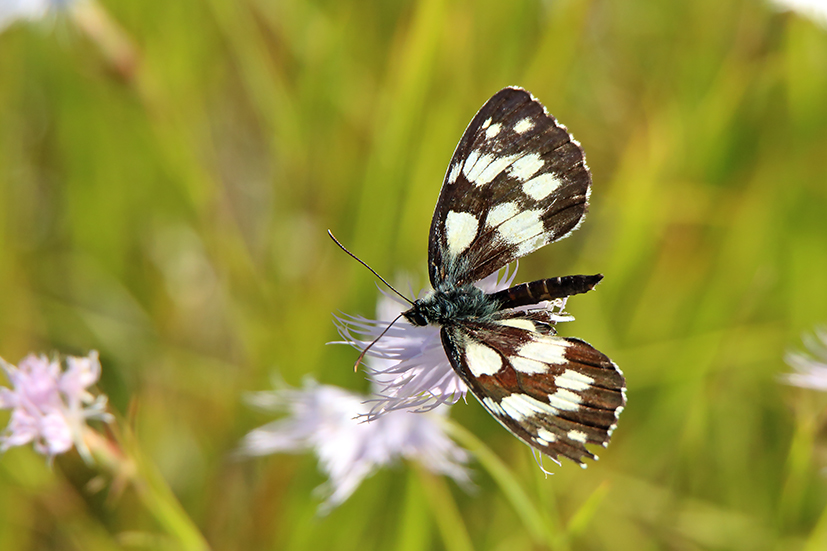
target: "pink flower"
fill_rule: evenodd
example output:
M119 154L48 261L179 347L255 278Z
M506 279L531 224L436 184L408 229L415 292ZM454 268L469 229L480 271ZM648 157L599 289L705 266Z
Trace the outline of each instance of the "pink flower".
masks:
M400 459L417 461L432 472L447 475L462 483L470 482L464 465L469 454L446 436L441 423L446 408L420 415L397 411L368 422L363 419L371 407L365 404L368 397L333 386L321 385L309 379L301 390L282 386L276 390L254 393L249 400L252 405L271 411L286 411L288 416L252 431L243 439L240 453L251 456L312 451L317 455L321 469L330 479L316 491L326 499L319 509L322 515L345 501L356 490L363 480L380 468L392 464Z
M779 11L791 11L795 12L799 15L809 19L822 27L827 27L827 3L823 0L771 0L771 2Z
M791 385L825 391L827 390L827 329L818 327L815 331L815 338L809 335L804 335L804 343L809 353L793 352L788 352L785 357L786 363L795 369L796 373L785 374L783 377L784 381Z
M21 19L35 20L45 18L49 13L61 11L68 8L75 0L2 0L0 3L0 30L9 25L16 20Z
M96 383L99 378L101 369L97 352L93 351L86 357L70 357L66 359L67 369L62 369L59 360L49 360L45 356L27 355L16 367L0 359L0 363L13 388L0 387L0 408L12 410L10 421L0 439L0 451L5 451L12 447L32 443L37 452L51 457L69 450L75 445L82 454L89 456L82 439L88 418L108 421L112 418L105 410L107 400L106 396L95 396L86 389Z
M418 327L412 325L403 318L397 321L367 352L366 356L369 360L368 372L377 396L372 399L373 406L368 414L369 420L392 411L407 409L417 412L427 411L443 404L453 404L465 396L468 389L452 368L442 345L439 327L431 325ZM392 295L384 293L377 308L378 320L348 315L336 316L336 324L340 334L346 343L361 351L377 338L401 311L407 309L408 305ZM500 277L495 273L476 283L487 294L509 288L516 275L516 266L511 273L507 267ZM559 299L552 302L544 302L533 307L544 307L555 312L555 320L559 322L571 321L573 317L564 312L565 299Z
M336 317L337 326L344 341L361 351L375 340L365 358L374 395L366 396L309 381L302 390L282 387L274 391L256 393L250 402L268 410L287 411L286 417L251 432L243 439L241 452L249 456L282 452L292 453L311 450L318 456L321 468L330 479L320 490L326 498L320 510L326 512L345 501L366 477L378 469L400 459L417 461L433 472L448 475L460 483L468 483L469 478L464 464L468 461L468 452L455 444L446 434L442 425L447 406L465 396L467 388L453 370L442 346L438 326L415 327L402 318L387 327L408 305L385 293L377 308L377 320L345 315ZM505 270L500 279L495 273L476 284L488 294L509 287L516 273ZM565 299L541 304L554 314L554 321L569 321L574 318L564 312ZM387 329L381 339L376 338Z

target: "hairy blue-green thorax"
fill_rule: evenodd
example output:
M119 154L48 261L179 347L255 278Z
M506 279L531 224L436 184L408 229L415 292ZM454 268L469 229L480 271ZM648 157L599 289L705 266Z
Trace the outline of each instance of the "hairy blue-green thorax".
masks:
M412 308L402 314L412 325L421 326L432 324L443 325L462 320L479 320L488 318L499 309L499 303L488 296L480 289L472 284L458 286L451 284L443 284L430 294L415 301Z

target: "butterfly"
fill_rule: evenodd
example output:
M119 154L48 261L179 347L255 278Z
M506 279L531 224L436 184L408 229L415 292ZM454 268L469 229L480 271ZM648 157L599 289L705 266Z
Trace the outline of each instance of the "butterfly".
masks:
M450 161L431 223L428 252L429 277L433 290L421 298L411 302L411 308L399 314L414 326L439 325L442 345L454 371L488 412L520 440L558 462L561 455L585 467L582 457L597 459L585 444L607 446L626 401L624 376L615 363L582 339L558 336L554 325L563 319L562 306L569 296L589 292L603 279L602 275L576 275L537 280L489 294L474 284L514 261L550 243L565 238L579 227L587 211L592 179L581 146L529 92L518 87L506 87L489 99L468 125ZM383 278L329 234L338 245L387 284ZM395 320L360 354L357 367L366 353L388 331Z
M489 413L521 440L554 460L561 455L585 467L582 458L598 459L585 444L607 445L626 402L625 380L619 368L608 357L581 339L557 336L554 315L547 302L591 291L603 275L579 275L542 279L488 294L473 284L519 258L571 234L582 222L588 207L592 179L581 146L529 91L508 86L491 97L474 117L461 138L448 167L431 224L428 251L429 278L434 291L417 300L401 315L414 326L439 325L442 345L454 370Z

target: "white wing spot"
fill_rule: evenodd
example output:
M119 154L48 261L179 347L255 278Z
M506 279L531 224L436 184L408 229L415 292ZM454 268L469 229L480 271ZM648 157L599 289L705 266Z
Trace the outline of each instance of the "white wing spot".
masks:
M585 443L587 439L586 433L576 430L570 430L567 434L567 436L570 440L579 442L581 443Z
M473 167L468 168L468 161L466 161L466 169L465 174L468 180L476 185L480 174L489 166L494 159L494 155L490 154L483 154L475 162Z
M503 320L499 323L502 325L508 326L529 331L535 331L535 327L534 323L529 320L525 319L518 319L511 319Z
M553 394L549 396L549 403L555 408L560 410L575 411L579 409L581 400L580 396L569 390L558 388L558 390Z
M454 184L458 177L462 166L458 161L452 168L449 174L448 179L448 184Z
M482 401L485 406L490 410L498 415L505 416L506 414L505 412L495 400L489 397L485 397Z
M527 181L523 184L523 192L537 201L541 200L548 196L561 186L562 182L552 173L546 173L535 177Z
M518 248L515 254L516 257L521 257L543 246L549 242L550 234L546 233L543 233L521 243Z
M569 342L558 337L552 337L550 338L542 338L530 341L522 346L518 351L518 355L527 358L548 364L557 365L569 363L564 354L566 347L569 346ZM558 384L556 386L566 386Z
M590 377L572 370L568 369L554 379L554 383L557 387L570 389L576 391L583 391L589 389L594 382L594 379Z
M532 153L522 157L514 162L509 171L512 176L522 182L524 182L533 176L546 164L538 153Z
M469 174L481 156L481 152L475 148L468 156L463 164L463 172L470 182Z
M481 186L489 183L494 179L513 162L517 155L505 156L485 155L479 160L471 174L468 175L469 181L473 182L475 186Z
M486 220L486 225L491 228L498 226L507 220L515 216L519 212L519 208L517 204L513 202L502 203L495 206L489 210Z
M518 422L520 422L529 417L531 417L536 412L528 407L521 399L516 399L514 398L520 395L511 395L503 398L500 403L502 409L505 411L506 415Z
M539 428L537 431L537 437L549 443L553 443L553 442L557 441L557 435L543 428Z
M483 375L494 375L501 369L503 364L501 356L493 349L487 346L477 342L472 341L467 344L465 349L467 364L471 372L475 377L479 377Z
M544 234L544 225L541 218L542 210L528 210L519 213L500 225L498 230L501 236L507 243L516 245L521 243L536 236Z
M529 130L534 127L534 122L529 118L527 117L520 120L514 127L514 131L519 134L523 134L525 132Z
M494 137L499 133L503 126L499 123L495 123L487 128L485 132L486 139L490 139Z
M492 120L490 117L482 124L481 128L484 130L488 128Z
M547 372L550 366L538 361L517 356L513 357L509 357L509 360L513 367L518 371L525 374L538 374Z
M451 211L447 214L445 223L446 231L446 239L449 252L454 256L465 250L473 241L477 233L479 221L473 214Z
M539 401L525 394L512 394L505 397L500 401L500 405L507 415L519 422L534 415L543 414L555 416L559 413L557 409L549 405Z

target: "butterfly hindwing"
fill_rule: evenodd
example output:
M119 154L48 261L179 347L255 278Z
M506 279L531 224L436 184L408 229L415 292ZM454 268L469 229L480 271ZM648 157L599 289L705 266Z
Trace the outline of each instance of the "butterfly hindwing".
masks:
M584 444L607 445L625 403L625 383L621 372L609 358L582 340L560 337L534 329L535 322L527 317L510 317L509 319L491 322L464 322L442 327L442 341L453 367L484 407L506 428L526 443L554 459L562 455L582 465L582 457L596 458Z
M434 288L446 281L459 285L479 280L536 249L567 236L578 226L587 210L591 178L582 149L563 126L559 124L531 94L519 88L505 88L492 97L479 111L467 128L454 153L445 178L432 221L429 245L429 276Z

